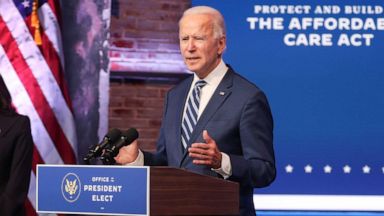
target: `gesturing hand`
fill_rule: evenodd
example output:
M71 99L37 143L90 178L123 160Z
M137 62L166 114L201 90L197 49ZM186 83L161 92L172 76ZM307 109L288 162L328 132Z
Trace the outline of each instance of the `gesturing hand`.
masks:
M217 169L221 167L221 163L222 157L221 153L215 141L209 135L207 130L203 130L203 139L204 139L206 143L193 143L191 146L188 150L189 154L190 157L194 159L193 162L195 164L206 165L211 167L212 168Z

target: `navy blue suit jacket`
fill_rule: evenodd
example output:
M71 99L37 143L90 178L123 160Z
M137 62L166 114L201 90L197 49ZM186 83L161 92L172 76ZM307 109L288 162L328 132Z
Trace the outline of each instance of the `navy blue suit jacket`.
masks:
M232 174L229 179L238 182L240 186L240 215L255 215L253 200L253 188L267 186L274 180L276 175L273 144L273 122L271 112L266 97L260 89L236 73L230 68L221 82L201 115L190 139L189 145L196 142L204 142L202 135L203 130L208 130L209 135L215 140L220 150L229 155L232 167ZM193 164L187 152L183 153L181 141L181 129L184 107L193 78L189 77L170 90L166 96L162 124L156 154L144 152L144 165L151 165L179 167L202 174L221 177L207 166Z

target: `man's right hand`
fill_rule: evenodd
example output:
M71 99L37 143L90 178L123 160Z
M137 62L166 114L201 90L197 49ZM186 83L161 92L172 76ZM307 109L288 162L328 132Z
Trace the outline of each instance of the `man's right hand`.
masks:
M117 164L125 165L126 164L134 162L138 156L139 152L138 148L138 144L137 139L130 144L119 149L119 152L117 156L115 157L114 158Z

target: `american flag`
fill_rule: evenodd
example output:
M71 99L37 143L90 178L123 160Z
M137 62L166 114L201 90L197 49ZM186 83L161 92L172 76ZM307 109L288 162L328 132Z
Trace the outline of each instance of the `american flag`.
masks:
M32 132L34 144L33 163L30 186L26 207L29 215L36 215L34 210L36 206L35 190L36 180L36 164L76 164L77 143L73 115L71 108L71 103L63 75L64 68L63 53L61 41L59 0L0 0L0 72L13 99L13 104L19 113L29 116L32 126Z

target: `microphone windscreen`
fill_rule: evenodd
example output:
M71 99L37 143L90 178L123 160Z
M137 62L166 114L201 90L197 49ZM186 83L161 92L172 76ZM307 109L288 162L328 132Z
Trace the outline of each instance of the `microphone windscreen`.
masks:
M103 149L104 149L111 143L113 143L117 141L120 137L122 133L119 129L113 128L108 131L108 132L104 137L102 141L99 143L90 147L88 154L82 159L87 162L90 160L90 159L98 157L102 154Z
M128 144L132 142L137 139L139 135L137 130L135 128L131 128L123 132L122 133L121 135L126 137L126 144Z
M105 137L107 137L107 139L108 139L112 142L116 141L122 134L122 133L119 129L115 128L112 129L107 133Z
M137 139L139 135L137 130L135 128L131 128L127 130L122 132L120 138L115 143L111 144L110 148L107 149L103 154L101 158L104 164L112 164L115 162L113 157L115 157L118 153L120 148L122 148L122 147L130 144L135 140Z

